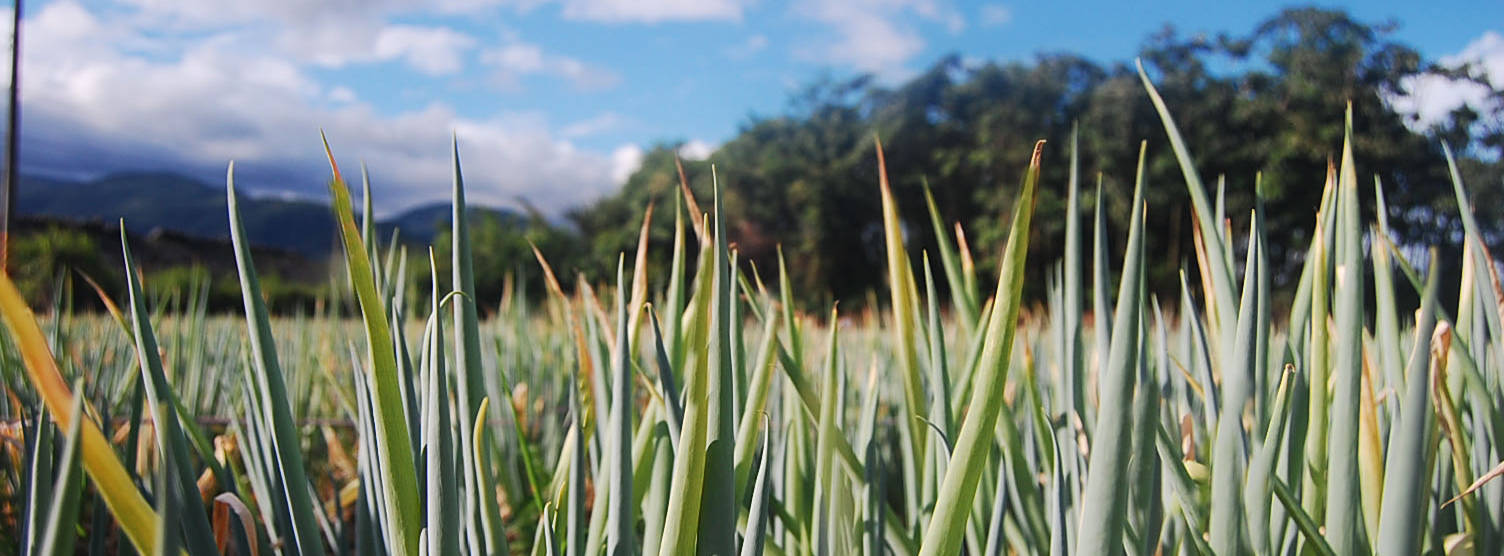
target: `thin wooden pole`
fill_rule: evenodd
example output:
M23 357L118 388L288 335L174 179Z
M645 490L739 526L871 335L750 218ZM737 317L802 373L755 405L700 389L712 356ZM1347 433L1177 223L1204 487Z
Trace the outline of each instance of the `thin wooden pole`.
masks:
M19 177L18 164L20 116L19 107L19 78L22 8L22 0L14 0L10 79L8 102L8 124L6 132L6 141L4 186L0 193L0 236L0 272L8 272L8 250L10 225L13 218Z

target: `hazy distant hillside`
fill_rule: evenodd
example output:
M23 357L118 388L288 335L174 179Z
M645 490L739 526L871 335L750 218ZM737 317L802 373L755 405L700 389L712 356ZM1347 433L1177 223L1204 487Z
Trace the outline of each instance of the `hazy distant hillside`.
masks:
M400 229L399 241L430 245L440 232L449 230L452 220L452 209L450 203L433 203L414 208L390 218L378 222L378 228L384 233L383 240L389 239L394 228ZM469 213L471 221L483 215L494 215L506 222L522 223L522 217L512 211L482 207L469 206Z
M127 229L137 233L145 233L158 228L201 238L228 238L225 190L186 176L163 172L114 174L90 181L67 181L25 175L20 180L17 203L18 214L25 216L45 216L79 220L100 220L111 222L124 218ZM311 258L322 258L337 246L333 217L327 204L309 201L248 197L242 194L239 205L247 233L255 244L294 251ZM449 204L430 204L407 211L381 223L382 237L390 237L392 227L400 227L402 240L423 244L431 243L441 228L449 224ZM474 207L475 212L492 212L509 219L515 217L511 212Z

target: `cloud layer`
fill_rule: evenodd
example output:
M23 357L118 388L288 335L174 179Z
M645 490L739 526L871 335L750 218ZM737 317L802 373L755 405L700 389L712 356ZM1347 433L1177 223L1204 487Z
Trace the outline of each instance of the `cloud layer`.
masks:
M218 183L229 160L237 160L238 181L247 191L324 198L328 170L317 137L324 130L346 168L367 160L381 213L448 198L452 172L450 150L456 138L472 200L505 205L521 196L553 216L609 193L638 167L648 143L677 142L686 160L703 159L731 135L745 113L774 109L788 89L821 71L872 72L890 84L910 75L949 38L999 37L998 28L1025 29L1011 3L986 3L959 8L953 0L802 0L777 3L751 0L359 0L215 2L196 0L38 0L27 13L23 52L23 170L79 178L123 170L176 170ZM1488 88L1427 78L1414 81L1395 105L1418 114L1417 126L1429 126L1461 103L1483 106ZM1490 31L1443 63L1474 62L1500 85L1504 75L1504 37Z
M238 183L250 192L322 198L327 169L317 138L323 130L346 167L367 161L382 212L447 198L451 174L450 145L457 139L472 200L503 205L521 196L552 215L607 194L638 167L644 148L635 142L605 144L597 138L645 123L612 108L558 115L535 110L476 112L442 100L451 92L519 94L530 88L586 93L617 90L625 79L618 69L549 50L502 25L465 27L446 23L458 17L499 21L540 12L583 25L610 26L698 22L743 26L751 0L364 0L217 2L190 0L47 0L27 16L23 54L23 165L25 171L81 178L130 169L183 171L217 184L229 160L237 160ZM776 10L829 30L828 38L793 46L775 44L760 31L720 49L725 59L747 61L765 51L897 78L926 45L914 20L961 30L965 20L943 0L815 0ZM390 74L400 68L413 78L394 78L380 91L330 78L329 72L368 71L373 67ZM701 160L713 150L711 142L696 137L684 143L684 157Z
M1452 110L1467 105L1484 114L1490 113L1490 88L1480 83L1452 80L1436 76L1427 76L1412 79L1403 84L1406 94L1391 100L1397 110L1415 115L1415 121L1411 123L1416 129L1425 130L1436 124L1444 122ZM1496 90L1504 89L1504 35L1491 30L1470 43L1460 52L1443 58L1438 61L1441 65L1451 67L1471 66L1473 75L1486 81Z
M449 197L451 140L457 136L471 197L480 203L507 204L522 196L553 214L600 197L634 169L635 158L583 149L548 128L545 116L533 113L498 113L486 118L466 118L438 100L409 111L383 114L348 87L324 85L310 73L314 68L396 61L430 77L459 73L477 40L450 28L381 24L364 48L322 49L317 57L301 59L273 49L255 48L232 26L191 42L139 24L140 13L102 16L70 0L48 3L27 20L23 66L23 154L27 171L83 178L121 169L178 169L218 183L229 160L237 160L238 182L252 191L322 197L328 170L319 147L319 130L325 131L346 168L367 160L379 200L388 211ZM572 59L550 55L531 45L515 44L496 61L499 72L555 74L580 87L609 87L614 79ZM189 33L296 11L304 2L263 11L205 11L198 2L138 0L143 10L159 10ZM362 22L325 35L329 37L361 34ZM321 21L322 11L297 14L300 25Z
M793 14L829 27L832 36L804 54L807 58L850 67L891 79L901 78L909 73L908 63L925 48L926 42L915 22L941 23L953 34L966 29L965 19L947 3L940 0L807 0L794 3Z

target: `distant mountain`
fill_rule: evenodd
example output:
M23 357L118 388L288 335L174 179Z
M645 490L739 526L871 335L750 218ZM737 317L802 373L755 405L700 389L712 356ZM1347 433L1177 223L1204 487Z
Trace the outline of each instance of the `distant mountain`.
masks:
M114 173L91 181L71 181L24 175L19 182L16 209L18 215L61 218L80 221L98 220L111 223L123 218L128 231L144 234L159 229L199 238L220 239L229 237L226 198L223 189L183 175L165 172ZM290 250L315 260L326 256L338 246L334 218L328 205L306 200L289 200L247 196L242 193L238 204L247 233L254 245ZM415 208L378 223L383 239L390 238L393 228L401 228L399 238L405 242L429 245L450 222L450 204L436 203ZM515 212L472 206L472 214L493 213L506 220L518 218Z
M382 233L383 241L390 239L393 229L399 229L398 241L430 246L441 232L450 230L452 223L452 205L446 202L423 205L411 209L388 219L378 221L378 228ZM471 206L468 213L471 222L484 215L493 215L504 222L525 223L524 218L512 211L487 207L477 207Z

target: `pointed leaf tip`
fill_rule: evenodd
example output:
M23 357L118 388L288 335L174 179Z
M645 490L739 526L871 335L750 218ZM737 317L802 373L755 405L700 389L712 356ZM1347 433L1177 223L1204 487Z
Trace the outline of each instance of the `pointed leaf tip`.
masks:
M332 153L332 150L326 136L324 131L321 129L319 133L328 160L333 174L333 179L337 181L343 182L343 180L336 161Z

